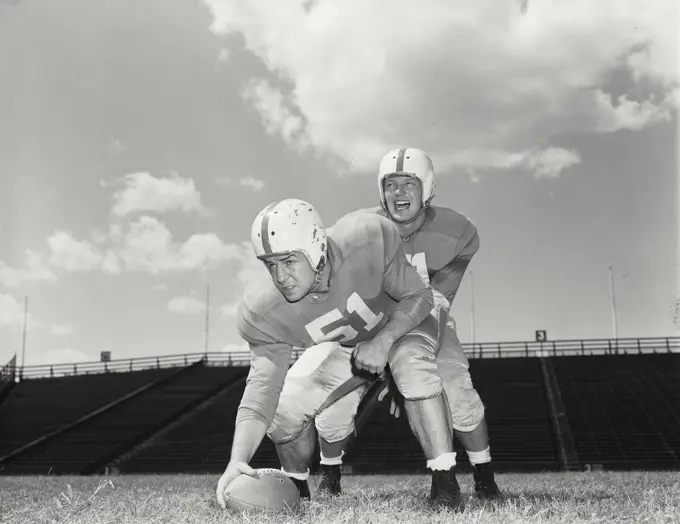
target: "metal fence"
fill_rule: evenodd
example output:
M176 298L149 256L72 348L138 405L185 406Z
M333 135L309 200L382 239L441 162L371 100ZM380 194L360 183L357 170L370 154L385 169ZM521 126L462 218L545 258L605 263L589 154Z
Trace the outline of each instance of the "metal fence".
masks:
M566 340L539 342L507 342L462 344L465 354L472 359L495 358L524 358L554 356L619 355L665 353L680 353L680 337L653 338L599 339ZM250 362L250 352L246 351L236 352L215 352L122 359L103 362L96 361L79 363L17 367L12 369L12 377L16 376L19 380L30 378L72 376L116 372L128 372L141 370L180 367L186 366L202 360L208 365L217 366L248 366ZM303 351L295 349L291 357L291 363L297 360ZM7 371L12 361L0 371ZM9 372L2 375L9 376Z

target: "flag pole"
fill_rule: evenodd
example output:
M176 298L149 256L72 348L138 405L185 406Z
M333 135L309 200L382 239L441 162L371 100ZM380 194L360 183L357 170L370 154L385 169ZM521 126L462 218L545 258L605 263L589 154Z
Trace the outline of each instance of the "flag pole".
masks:
M611 309L612 321L613 333L614 339L618 339L618 326L616 306L616 300L612 266L610 265L608 269L609 271L610 292L611 304Z
M206 305L205 326L204 349L205 356L207 356L209 344L209 321L210 299L210 285L206 283Z
M21 371L20 376L23 377L23 372L25 365L26 344L27 334L28 309L28 295L25 296L24 313L23 329L22 340L22 356Z
M470 280L470 310L471 332L471 338L473 346L473 351L474 353L475 335L475 329L474 306L474 285L473 272L471 271L469 272Z

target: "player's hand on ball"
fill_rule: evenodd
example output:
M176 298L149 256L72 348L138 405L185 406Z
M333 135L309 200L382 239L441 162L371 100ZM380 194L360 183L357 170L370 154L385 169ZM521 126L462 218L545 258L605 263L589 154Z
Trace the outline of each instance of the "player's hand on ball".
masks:
M394 393L390 395L390 414L395 418L400 418L400 407L395 394ZM378 401L382 402L385 397L391 390L389 381L386 381L383 390L379 393L378 397Z
M218 482L216 493L218 504L224 509L226 509L225 490L234 479L241 474L248 475L254 477L258 476L257 472L246 463L244 462L230 462Z
M357 343L354 349L353 354L355 361L355 366L360 370L379 375L383 372L387 364L388 354L390 348L384 348L382 344L375 339Z

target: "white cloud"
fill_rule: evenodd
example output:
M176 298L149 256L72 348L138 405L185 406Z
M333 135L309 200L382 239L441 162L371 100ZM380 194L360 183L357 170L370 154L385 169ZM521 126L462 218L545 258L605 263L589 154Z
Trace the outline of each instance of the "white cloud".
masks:
M25 282L36 282L40 281L53 282L57 282L57 277L47 265L42 257L30 250L25 250L25 261L21 268L14 268L10 266L3 261L0 261L0 285L7 287L16 287Z
M101 263L101 267L104 272L109 273L116 274L121 272L121 269L119 257L114 253L112 251L108 250L105 254Z
M473 176L473 181L475 174L473 170L483 168L492 168L500 170L509 169L522 169L533 173L535 178L546 178L557 177L565 168L581 163L581 157L578 151L552 147L518 152L491 152L481 163L475 154L469 155L465 153L447 156L448 161L465 167Z
M181 177L175 173L171 173L168 177L157 178L145 172L127 174L124 178L126 187L114 194L113 213L118 216L124 216L139 212L155 212L162 213L176 210L185 213L204 210L201 201L200 193L196 188L193 180Z
M264 181L255 178L251 176L246 177L239 180L240 185L251 188L256 191L260 191L265 185Z
M304 120L293 112L292 104L286 101L284 95L271 85L268 81L261 79L253 79L243 90L242 95L246 101L250 102L259 112L266 130L270 134L280 134L285 141L292 145L297 146L301 149L305 149L309 144L309 140L304 130Z
M414 9L412 2L347 0L343 2L203 0L213 13L212 31L221 36L240 34L248 51L259 57L269 72L268 78L251 78L243 92L244 99L260 113L265 129L298 150L309 149L348 161L352 170L374 170L380 157L390 148L410 145L430 151L439 171L457 167L503 169L520 167L534 172L535 176L557 176L562 168L575 164L576 154L570 156L550 143L565 132L612 132L622 129L637 130L669 118L678 101L678 16L676 3L668 0L536 1L499 2L495 0L458 1L453 9L449 0L424 0ZM613 71L625 69L640 86L612 102L610 90L622 89L605 84Z
M188 271L198 269L212 269L225 262L240 259L239 245L225 244L213 233L194 234L182 244L173 241L172 234L163 223L152 217L144 216L131 224L128 232L123 239L123 246L118 253L124 261L127 270L148 272L154 274L173 271Z
M231 185L236 181L239 185L253 189L255 191L259 191L264 188L265 184L264 180L257 179L249 175L236 180L229 177L219 177L215 179L217 183L220 187L226 187Z
M231 54L230 50L226 48L222 48L219 52L214 66L215 70L217 70L223 65L227 63L229 59Z
M10 327L23 325L24 319L24 305L21 303L11 295L7 294L0 294L0 328L5 327Z
M234 317L237 313L238 308L240 303L239 301L234 301L227 304L224 304L221 308L221 312L223 316L228 317Z
M154 285L153 288L156 291L164 291L168 289L168 285L165 283L159 283L161 284Z
M91 271L100 267L104 258L101 252L89 242L75 239L70 233L63 231L57 231L48 238L48 244L51 251L50 260L50 265L69 271Z
M64 325L56 323L52 323L50 327L50 334L53 335L62 336L69 335L73 333L73 327L68 325Z
M168 310L175 313L191 315L199 314L205 311L205 303L193 297L185 296L183 297L177 297L172 299L168 304Z

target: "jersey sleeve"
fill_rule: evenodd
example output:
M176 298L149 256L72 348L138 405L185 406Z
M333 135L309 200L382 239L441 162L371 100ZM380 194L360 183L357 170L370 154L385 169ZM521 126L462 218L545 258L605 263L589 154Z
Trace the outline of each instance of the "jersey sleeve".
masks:
M434 274L431 279L431 286L445 297L451 306L456 295L465 272L472 258L479 248L480 243L477 228L471 221L464 234L459 241L462 247L448 264Z
M288 369L293 346L277 334L276 328L266 321L248 310L242 303L239 309L237 329L242 338L248 343L251 351L251 361L245 389L237 413L236 422L254 418L262 420L268 428L273 419Z
M387 219L380 219L381 226L385 268L383 280L383 286L386 293L398 303L393 310L402 312L408 315L414 323L414 327L425 319L433 307L434 301L431 288L421 279L416 270L407 260L402 247L400 234L397 226Z

